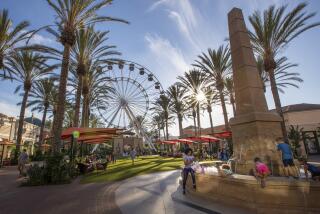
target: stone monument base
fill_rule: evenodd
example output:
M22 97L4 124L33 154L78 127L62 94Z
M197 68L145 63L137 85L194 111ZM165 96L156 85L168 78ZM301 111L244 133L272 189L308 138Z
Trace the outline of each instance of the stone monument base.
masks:
M274 113L270 112L260 112L256 113L251 113L239 116L235 118L231 118L230 121L232 131L233 139L233 144L234 158L237 165L236 169L236 173L246 175L250 174L250 170L254 168L254 158L259 157L262 161L268 165L271 170L273 175L283 175L282 163L280 154L277 150L275 139L282 136L280 123L281 119L279 116Z
M191 179L188 179L187 187L190 193L206 200L225 203L234 205L249 209L256 213L263 214L277 213L282 214L299 214L304 213L313 214L320 213L320 205L319 201L320 191L320 183L318 182L301 180L294 180L282 177L271 177L267 179L267 185L265 188L261 188L260 183L252 176L234 174L230 177L223 177L216 175L210 175L200 174L196 173L197 189L195 192L192 187Z

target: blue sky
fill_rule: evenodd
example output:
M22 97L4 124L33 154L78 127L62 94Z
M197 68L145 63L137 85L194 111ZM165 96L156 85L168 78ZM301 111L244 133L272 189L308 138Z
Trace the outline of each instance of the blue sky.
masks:
M124 59L132 60L149 68L158 78L165 88L176 81L176 77L182 74L190 68L197 55L209 48L217 48L220 44L225 44L224 40L228 35L227 14L234 6L242 9L247 22L247 28L251 27L246 18L256 10L263 10L272 4L281 5L289 3L290 9L302 1L287 0L115 0L112 5L101 10L101 14L122 18L130 21L130 26L118 23L106 23L97 25L100 30L110 30L110 44L117 45L117 49L122 52ZM300 64L297 68L292 69L293 72L299 72L304 80L299 89L288 88L285 94L281 94L282 105L286 105L298 103L320 103L320 98L317 94L320 90L319 59L320 41L320 28L315 28L303 34L292 42L282 55L288 57L290 62ZM54 13L48 6L45 0L1 0L0 9L6 8L15 23L25 20L31 21L31 27L35 28L50 24L54 21ZM18 115L20 109L16 105L20 98L13 94L15 84L1 81L0 86L0 112L14 116ZM41 31L34 39L34 41L59 47L58 43L53 40L51 36ZM320 0L309 0L308 12L318 12L313 21L320 21ZM215 125L224 123L220 106L214 106L214 121ZM268 91L266 95L270 109L274 106L272 96ZM203 126L209 126L209 122L204 112L203 121ZM177 134L177 127L172 127L171 134ZM233 116L230 106L228 106L229 117ZM184 126L190 125L192 121L184 122ZM32 114L27 110L27 116Z

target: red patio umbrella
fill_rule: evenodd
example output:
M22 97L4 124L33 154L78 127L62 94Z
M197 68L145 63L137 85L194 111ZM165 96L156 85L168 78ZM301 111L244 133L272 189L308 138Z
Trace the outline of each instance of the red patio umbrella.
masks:
M225 132L215 133L214 135L215 137L222 138L228 138L232 137L232 132L230 131L223 131Z
M61 135L61 139L65 139L70 138L73 132L75 131L79 131L80 133L80 137L83 136L101 135L109 134L110 135L118 135L122 133L123 129L109 128L84 128L72 127L63 131Z
M187 139L177 139L175 140L181 143L188 144L192 144L194 141Z

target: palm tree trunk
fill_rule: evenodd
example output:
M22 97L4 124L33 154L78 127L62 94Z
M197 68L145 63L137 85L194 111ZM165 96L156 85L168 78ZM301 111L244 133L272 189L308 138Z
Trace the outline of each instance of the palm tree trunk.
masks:
M193 118L194 124L194 133L196 137L197 135L197 129L196 125L197 127L196 121L196 117L194 114Z
M235 102L235 100L232 94L230 94L230 101L232 105L233 110L233 114L235 117L236 113Z
M161 137L161 128L159 124L158 126L158 138L160 141Z
M168 140L169 139L168 128L168 121L167 117L165 121L166 135L166 139Z
M79 125L80 108L81 99L82 87L83 83L82 79L82 75L79 75L79 79L76 95L75 109L75 113L73 121L74 127L78 127Z
M165 128L163 127L162 131L163 130L164 139L166 139Z
M210 122L211 130L211 134L214 135L213 121L212 118L212 112L210 111L208 111Z
M278 91L273 69L267 71L269 75L270 79L271 90L273 95L275 105L276 109L276 110L280 116L282 120L281 122L281 126L282 132L284 138L287 138L287 132L285 124L284 119L280 97Z
M229 130L229 125L227 113L225 102L224 95L223 96L223 91L221 90L219 90L220 101L221 103L224 117L225 127L226 130Z
M183 132L182 121L183 120L181 115L179 114L177 114L178 118L179 130L179 137L181 138L183 136Z
M86 108L85 97L84 95L82 106L82 110L81 123L81 127L85 127L85 122Z
M197 107L197 115L198 129L198 134L200 137L201 133L201 129L200 116L200 105L198 102Z
M62 63L60 77L59 90L58 101L56 117L54 121L54 132L53 130L54 137L53 148L53 152L58 152L60 148L60 146L61 136L63 123L65 110L66 90L69 67L70 55L71 46L67 43L65 43L64 48Z
M16 145L15 158L17 158L20 152L21 143L22 139L24 119L26 106L29 92L29 90L25 90L23 98L21 105L19 120L18 126L17 137Z
M82 114L81 127L88 127L88 115L89 111L88 100L88 95L87 93L83 93L83 101Z
M45 104L44 106L44 110L42 120L40 131L39 144L40 146L43 142L43 135L44 129L46 118L47 111L48 107L49 106Z
M86 114L86 127L89 127L90 119L90 101L88 96L87 94L87 98L86 103L87 101L86 106L87 111Z

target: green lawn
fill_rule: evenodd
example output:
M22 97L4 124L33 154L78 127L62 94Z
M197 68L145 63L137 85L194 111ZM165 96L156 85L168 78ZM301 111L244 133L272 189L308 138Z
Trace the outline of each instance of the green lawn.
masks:
M83 183L99 182L112 181L118 181L122 180L138 175L156 172L180 169L183 163L181 158L166 158L155 156L148 156L144 157L140 157L135 160L135 164L133 166L130 158L118 160L116 164L109 164L106 171L93 172L89 174L85 175L81 181Z

